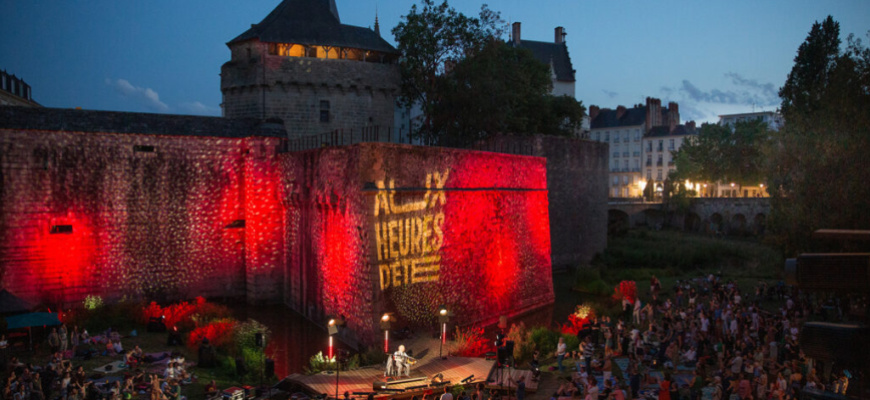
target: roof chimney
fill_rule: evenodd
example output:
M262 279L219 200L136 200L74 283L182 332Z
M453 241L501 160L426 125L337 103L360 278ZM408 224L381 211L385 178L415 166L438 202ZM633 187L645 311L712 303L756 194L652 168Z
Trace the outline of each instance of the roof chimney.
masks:
M512 25L512 42L516 45L520 44L521 38L521 23L519 22L514 22Z
M593 105L592 104L589 108L589 115L590 121L595 119L599 114L600 110L599 106Z
M555 27L555 43L558 44L565 42L565 37L567 34L565 31L564 27Z
M685 125L689 131L695 131L696 129L696 122L694 121L688 121Z
M625 115L626 111L626 107L621 105L620 104L617 108L616 113L617 111L617 119L620 119Z
M680 121L679 108L677 103L673 102L669 102L668 107L668 123L670 131L673 131L677 125L679 125Z

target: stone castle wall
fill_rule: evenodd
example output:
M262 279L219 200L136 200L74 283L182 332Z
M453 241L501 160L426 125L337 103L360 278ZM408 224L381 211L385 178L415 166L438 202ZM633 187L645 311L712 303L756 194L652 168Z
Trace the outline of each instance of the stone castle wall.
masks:
M589 262L596 253L603 251L607 244L607 201L608 157L606 144L588 140L538 135L529 137L503 136L491 139L481 145L481 149L517 154L532 155L547 158L547 183L549 191L549 216L552 241L552 260L554 268L573 267Z
M265 44L254 41L236 45L233 54L233 59L222 67L223 110L226 117L279 118L283 120L290 138L322 133L338 129L356 129L366 126L389 127L393 124L395 101L399 86L399 74L397 65L347 60L263 55ZM329 101L329 122L321 122L322 101ZM247 55L246 49L251 49L251 56Z
M282 220L275 166L276 152L284 140L276 137L232 137L252 130L239 122L216 118L163 116L142 114L0 107L0 248L0 286L30 301L53 304L78 302L86 295L101 295L107 298L189 299L197 296L247 299L250 303L279 302L284 258L280 246ZM143 132L170 130L175 126L175 135L112 133L113 128L139 129ZM243 227L231 227L233 221L246 221ZM187 131L182 127L190 123L198 128ZM35 125L43 129L26 128ZM196 136L202 133L216 136Z

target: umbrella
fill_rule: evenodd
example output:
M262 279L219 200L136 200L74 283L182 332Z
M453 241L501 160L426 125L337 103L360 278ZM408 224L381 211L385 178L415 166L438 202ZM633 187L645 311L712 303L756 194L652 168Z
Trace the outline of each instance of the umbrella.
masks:
M11 329L28 328L28 335L30 339L30 348L33 349L31 328L35 326L55 326L61 324L58 318L58 314L42 312L37 312L35 313L31 313L12 316L6 318L7 325L7 329Z
M7 329L14 329L38 326L55 326L61 324L56 313L38 312L36 313L31 313L12 316L6 318L7 324Z

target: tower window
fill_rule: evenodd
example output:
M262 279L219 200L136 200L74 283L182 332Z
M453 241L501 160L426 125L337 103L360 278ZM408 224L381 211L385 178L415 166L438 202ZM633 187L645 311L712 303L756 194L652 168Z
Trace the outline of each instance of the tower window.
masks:
M330 102L326 100L321 100L320 103L320 122L325 122L323 123L329 122L330 118Z

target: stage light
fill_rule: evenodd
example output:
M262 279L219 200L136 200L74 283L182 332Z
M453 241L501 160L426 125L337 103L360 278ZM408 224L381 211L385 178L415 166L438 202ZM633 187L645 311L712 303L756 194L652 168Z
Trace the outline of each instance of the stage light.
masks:
M439 321L441 324L441 339L439 347L439 358L446 359L443 355L443 348L446 341L447 324L451 315L447 308L443 305L439 307Z
M461 383L464 384L468 383L468 382L473 380L474 378L474 374L473 374L468 377L462 380Z
M380 322L380 326L383 331L384 329L384 352L389 354L389 332L391 328L391 324L390 323L391 317L389 313L385 313L382 317Z

